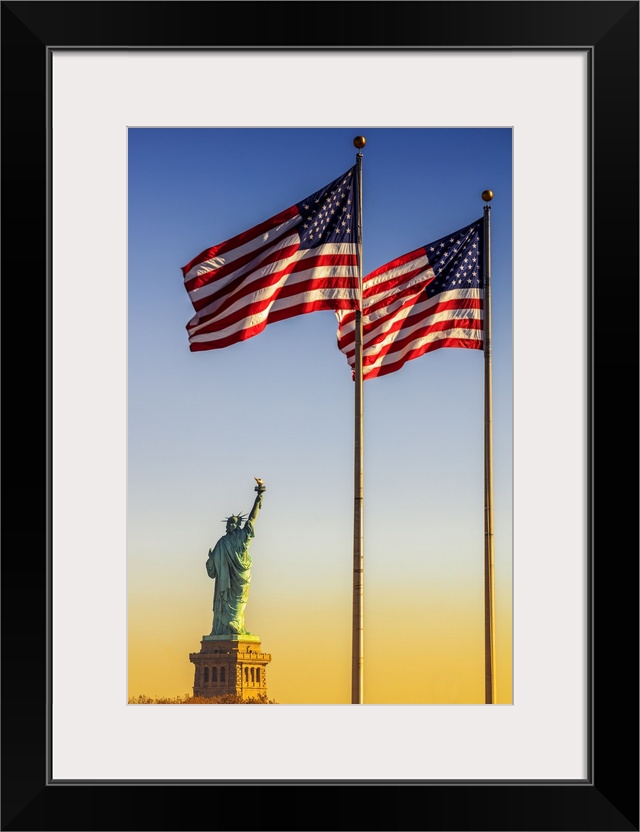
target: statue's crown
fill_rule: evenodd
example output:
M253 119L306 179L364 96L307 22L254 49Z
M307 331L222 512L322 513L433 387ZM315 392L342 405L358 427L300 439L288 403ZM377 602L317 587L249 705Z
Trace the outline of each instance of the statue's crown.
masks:
M221 522L227 523L230 521L234 522L237 524L241 523L245 518L246 514L235 514L226 518Z

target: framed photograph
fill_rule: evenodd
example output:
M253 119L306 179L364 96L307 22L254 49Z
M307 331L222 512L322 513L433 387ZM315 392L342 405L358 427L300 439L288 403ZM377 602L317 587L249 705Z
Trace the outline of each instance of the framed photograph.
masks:
M131 704L164 704L203 699L262 698L285 705L449 705L512 704L512 201L512 127L366 127L365 146L356 153L353 127L127 127L128 203L127 588L128 696ZM485 616L494 619L493 651L485 650L484 486L484 370L492 373L494 575ZM378 287L366 325L362 385L356 383L351 300L357 293L357 227L362 229L364 283L386 279L390 302L384 313ZM367 558L362 591L353 588L355 462L366 471L362 541ZM491 283L491 350L483 351L479 284L486 271ZM222 271L210 270L212 230L239 252L239 263L218 248ZM287 57L259 56L260 73L277 72ZM354 423L364 425L363 462L354 454ZM182 197L204 187L212 191L187 210ZM353 619L363 609L362 641L352 645ZM483 265L485 210L491 251L491 269ZM282 220L282 207L308 205L305 215ZM322 56L300 56L308 72L321 71ZM254 469L267 488L254 511ZM203 431L184 428L194 417L194 405L208 425ZM491 208L482 200L483 182L492 184ZM234 389L245 389L246 405L234 405ZM58 127L77 141L83 127ZM63 75L77 65L74 56L58 69ZM331 72L349 71L336 55ZM327 240L316 238L328 215ZM385 63L387 77L404 65ZM430 253L440 278L425 264ZM292 233L301 227L301 249ZM434 296L421 301L431 284Z
M638 355L636 326L611 327L611 284L616 280L637 307L638 207L638 2L365 3L3 3L2 7L5 309L19 369L4 424L27 461L13 463L3 573L4 759L2 829L298 829L638 830L637 529L630 531L623 472L638 422L637 409L621 404L620 356ZM496 197L509 215L513 313L505 330L513 367L505 388L513 423L500 422L500 438L509 437L500 475L513 483L512 506L501 528L509 610L500 620L509 669L491 706L447 679L429 689L411 665L411 655L427 650L416 625L377 626L386 639L388 680L373 673L375 696L356 706L314 673L313 651L327 651L332 623L304 603L303 575L283 571L278 597L300 629L299 672L307 681L284 706L254 709L131 705L147 678L162 686L161 663L211 611L190 609L210 602L209 584L164 586L174 551L213 546L214 521L249 505L220 506L227 484L207 493L208 472L222 456L243 471L255 458L270 488L258 437L282 417L278 382L265 383L265 367L288 348L267 332L247 342L244 362L230 363L228 383L253 419L211 421L217 404L204 386L212 368L185 349L191 382L163 394L168 351L162 333L192 313L185 291L169 313L152 278L135 285L130 274L158 276L159 265L219 243L204 206L260 221L249 194L224 191L186 164L211 153L252 168L257 190L302 198L331 179L316 135L330 142L370 131L372 156L385 139L408 140L388 169L387 189L403 178L429 184L410 151L432 129L447 137L471 130L509 138L511 177ZM394 488L408 503L373 497L374 514L389 513L420 528L426 521L413 484ZM294 460L288 478L302 481L273 511L305 516L315 472L299 472ZM336 403L341 395L323 372L306 379L300 348L300 386ZM371 464L400 484L405 447ZM182 166L173 206L148 196ZM184 542L184 521L172 517L183 504L203 522ZM305 11L304 34L284 35L282 18ZM274 172L258 139L292 160ZM171 419L189 436L180 449L162 429ZM339 465L338 426L320 444ZM460 201L435 193L443 224ZM25 251L40 292L25 294ZM438 489L427 472L423 492L435 506ZM298 167L301 179L281 188L285 170ZM434 413L424 413L426 441L433 433ZM377 580L396 579L399 568L390 564ZM456 651L455 632L437 636ZM222 131L230 146L206 144ZM383 534L372 532L371 547L383 544ZM33 505L45 523L32 523Z

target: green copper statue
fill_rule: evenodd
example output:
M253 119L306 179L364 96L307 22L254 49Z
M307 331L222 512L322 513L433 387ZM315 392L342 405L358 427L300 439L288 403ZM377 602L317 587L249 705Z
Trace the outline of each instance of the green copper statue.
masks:
M237 514L226 518L226 533L209 552L206 567L209 577L215 579L213 609L213 626L211 635L241 635L246 634L244 615L249 592L250 572L252 561L249 552L249 544L254 535L254 526L263 498L263 494L266 489L261 479L255 477L257 484L255 489L257 493L252 510L242 527L243 515Z

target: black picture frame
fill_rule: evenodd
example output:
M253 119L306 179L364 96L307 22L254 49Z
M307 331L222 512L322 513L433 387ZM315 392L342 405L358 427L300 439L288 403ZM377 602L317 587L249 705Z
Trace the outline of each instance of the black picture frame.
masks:
M314 3L316 14L305 18L305 4L288 2L2 2L2 252L7 396L3 410L7 476L5 480L2 573L2 830L202 830L207 829L354 830L638 830L638 549L636 472L638 423L638 2L370 2ZM387 781L255 782L228 784L168 782L48 782L50 685L51 668L48 591L51 486L50 423L51 364L49 318L51 244L48 139L50 128L50 59L53 48L114 49L277 48L304 49L586 49L590 60L591 134L589 336L589 547L589 769L586 781ZM552 199L553 182L540 184ZM555 309L556 323L566 313ZM553 324L543 329L553 338Z

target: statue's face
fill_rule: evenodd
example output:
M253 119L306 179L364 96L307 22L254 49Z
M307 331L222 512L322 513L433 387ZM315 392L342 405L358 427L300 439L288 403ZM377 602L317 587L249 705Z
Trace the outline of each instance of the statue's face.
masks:
M237 517L232 517L227 520L227 533L235 531L239 525L239 521Z

